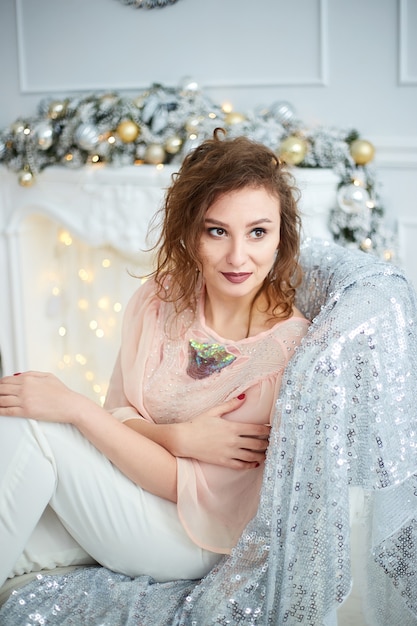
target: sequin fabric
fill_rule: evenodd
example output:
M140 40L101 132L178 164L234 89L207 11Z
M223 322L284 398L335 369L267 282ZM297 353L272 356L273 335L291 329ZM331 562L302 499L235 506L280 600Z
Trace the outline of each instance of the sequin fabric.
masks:
M360 487L364 500L361 562L365 580L360 620L352 623L376 626L417 625L417 351L416 329L417 313L415 294L401 271L370 256L329 243L306 240L301 253L306 276L298 295L298 307L314 322L286 371L276 409L278 427L272 431L259 508L230 557L225 557L204 580L157 584L146 578L131 579L100 568L84 568L63 576L43 576L14 593L0 611L1 626L52 625L204 626L337 625L337 610L349 592L351 581L349 499L351 489Z

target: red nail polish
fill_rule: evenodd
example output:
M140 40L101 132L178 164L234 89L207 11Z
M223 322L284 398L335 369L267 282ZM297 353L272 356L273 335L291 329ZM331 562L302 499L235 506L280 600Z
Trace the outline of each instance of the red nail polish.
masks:
M15 373L14 372L13 376L17 376L22 374L19 372Z
M245 393L241 393L241 394L236 397L240 400L243 400L245 397Z
M257 462L255 465L255 468L258 468L260 465L261 464Z

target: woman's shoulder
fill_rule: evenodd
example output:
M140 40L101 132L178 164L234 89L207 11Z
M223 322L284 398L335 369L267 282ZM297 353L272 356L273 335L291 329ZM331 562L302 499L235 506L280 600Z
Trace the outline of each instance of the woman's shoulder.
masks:
M143 279L140 285L135 289L128 302L126 309L126 314L134 316L143 309L158 305L161 301L158 294L160 288L153 277L147 279Z
M298 320L302 320L307 323L309 324L310 323L309 321L297 307L293 306L292 313L292 314L289 319L292 319L298 321Z
M126 310L126 315L135 316L147 314L150 315L155 314L162 318L170 319L177 317L177 303L170 298L170 285L171 279L170 275L166 275L159 280L151 276L142 282L132 295L128 303Z
M300 310L293 306L292 314L284 320L278 320L270 329L271 334L281 341L284 339L297 338L301 339L307 332L311 322L304 316Z

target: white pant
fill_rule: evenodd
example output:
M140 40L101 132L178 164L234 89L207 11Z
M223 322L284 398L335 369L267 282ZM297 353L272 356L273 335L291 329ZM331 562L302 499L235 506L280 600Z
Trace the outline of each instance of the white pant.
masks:
M178 518L176 504L144 491L127 478L73 427L66 424L38 422L21 418L0 417L0 587L8 577L25 573L62 566L97 562L111 569L131 576L150 575L158 581L199 578L208 572L219 559L221 555L203 550L189 539Z

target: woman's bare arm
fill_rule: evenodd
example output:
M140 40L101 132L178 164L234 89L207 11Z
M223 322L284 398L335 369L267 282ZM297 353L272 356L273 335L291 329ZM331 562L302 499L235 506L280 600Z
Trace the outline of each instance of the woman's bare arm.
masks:
M71 390L53 375L37 372L27 372L18 376L9 376L0 380L0 416L23 417L41 421L60 422L74 425L83 435L132 481L154 494L175 502L177 481L176 466L176 459L166 448L117 421L112 415L87 398Z
M167 449L173 456L193 458L210 463L236 469L248 469L258 467L264 460L270 432L269 425L256 424L225 420L222 416L235 410L244 402L244 398L234 398L211 409L191 420L183 422L170 424L155 424L143 419L130 419L125 422L130 428L150 439Z

